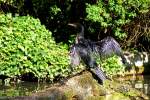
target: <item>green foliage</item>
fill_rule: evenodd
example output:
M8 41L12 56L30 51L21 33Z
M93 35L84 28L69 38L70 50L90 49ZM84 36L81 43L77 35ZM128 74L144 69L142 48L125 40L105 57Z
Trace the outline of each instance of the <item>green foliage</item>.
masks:
M101 65L103 70L105 71L108 76L112 77L113 75L122 74L123 74L125 67L120 60L118 56L115 55L113 56L101 61L100 64Z
M98 3L98 5L93 5L87 4L87 6L86 10L88 14L87 17L88 20L92 20L94 22L100 22L101 26L106 27L107 27L111 24L110 21L112 20L109 13L106 12L106 8L103 7L104 4L102 3Z
M87 4L87 8L86 9L87 15L86 19L92 21L92 22L96 22L100 23L101 27L107 28L111 26L114 33L112 33L120 39L124 39L123 38L127 37L127 34L123 32L122 33L121 27L126 24L128 23L141 12L144 13L149 11L150 3L150 1L148 0L117 0L119 1L113 0L109 0L106 2L105 2L102 0L98 0L96 4L92 5L91 4Z
M60 12L62 10L55 5L51 7L49 13L52 13L53 15L57 15L59 11Z
M14 77L15 76L19 76L25 73L30 72L35 73L33 74L39 78L43 78L47 77L51 79L55 78L56 76L60 74L64 76L68 75L68 53L67 48L63 45L56 45L52 37L51 38L52 33L48 32L43 25L40 24L40 21L53 32L54 37L57 42L64 41L68 43L73 43L74 37L72 29L68 30L67 23L76 21L77 22L83 22L88 30L84 30L87 32L90 31L90 34L95 32L101 38L101 33L105 31L110 35L115 36L122 40L126 37L131 37L132 41L130 41L125 45L131 45L131 43L136 41L132 38L136 35L131 26L131 31L127 35L122 29L122 27L130 22L138 15L149 11L150 0L96 0L97 2L89 0L85 1L75 0L65 0L67 1L55 0L0 0L1 5L7 4L2 8L4 9L0 8L0 10L7 11L3 13L11 12L15 15L15 14L22 15L30 15L40 19L40 20L27 16L17 17L13 17L9 14L5 15L0 15L0 65L4 67L0 67L0 74ZM108 66L112 66L115 60L107 64L105 63L107 67L105 68L111 71L111 67L109 68ZM92 39L97 39L97 35L93 35ZM85 34L85 37L89 37L88 34ZM140 35L144 32L140 32L139 35ZM14 7L16 11L13 12ZM144 30L142 29L136 29L139 30ZM102 37L107 36L106 34ZM114 66L112 68L115 68L115 64ZM112 74L110 71L110 75Z
M31 72L32 73L37 77L40 78L46 78L53 79L57 76L59 75L66 76L68 71L68 51L66 46L60 44L56 45L56 44L51 36L51 32L50 32L42 25L38 19L35 19L29 16L25 16L19 17L21 16L12 17L11 13L6 15L2 14L1 16L0 14L0 75L5 75L11 77L19 76L23 74Z
M64 0L66 1L58 0L0 0L0 2L3 6L0 10L0 11L4 10L4 13L10 12L21 15L30 15L39 18L42 23L48 28L52 31L54 37L57 42L63 41L63 42L67 43L75 39L71 37L73 33L74 34L72 30L71 31L67 29L67 23L70 22L79 22L83 23L86 27L86 31L85 37L90 37L86 35L96 34L91 36L91 38L96 40L101 38L107 35L115 36L119 39L122 40L126 39L130 37L131 32L127 33L126 31L122 30L124 25L129 24L129 22L133 21L134 18L143 13L145 13L149 11L150 4L150 0L89 0L85 1L81 0ZM107 33L105 34L100 34L102 33ZM127 43L125 45L129 44L131 43ZM99 36L98 38L96 37Z
M17 0L0 0L0 2L8 3L11 4L15 1Z

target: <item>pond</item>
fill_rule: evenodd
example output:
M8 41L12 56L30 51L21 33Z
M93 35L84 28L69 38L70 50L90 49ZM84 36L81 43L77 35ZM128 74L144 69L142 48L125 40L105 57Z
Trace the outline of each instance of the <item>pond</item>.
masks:
M35 95L34 96L32 95L47 89L51 87L55 87L54 85L46 83L29 82L20 82L16 84L11 83L11 84L0 85L0 100L4 98L18 96L30 96L30 100L32 100ZM145 76L139 75L135 75L137 76L128 76L117 78L117 79L120 83L123 82L131 85L132 87L137 89L146 94L150 97L150 76L146 75ZM58 95L62 96L61 92L54 88L52 89L48 92L49 93L43 92L44 94L48 94L47 98L51 98L55 96L56 98ZM57 96L54 95L56 95L57 93ZM16 99L19 100L21 99ZM49 99L44 99L47 100ZM79 77L81 77L80 75ZM51 95L52 93L53 95Z
M45 89L52 86L51 84L45 83L31 82L21 82L17 83L12 83L3 85L2 83L0 86L0 97L4 96L2 97L9 96L28 96L32 94L32 93L36 93L37 92Z
M150 75L135 75L131 76L127 76L116 79L119 80L121 82L126 82L132 86L134 88L138 89L139 90L150 97Z

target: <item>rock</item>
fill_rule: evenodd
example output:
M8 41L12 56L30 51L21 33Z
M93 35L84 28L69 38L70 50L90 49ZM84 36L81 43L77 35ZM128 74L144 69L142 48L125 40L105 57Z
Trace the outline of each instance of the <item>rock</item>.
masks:
M65 85L58 84L54 86L49 88L46 90L36 93L35 93L31 96L38 97L47 97L54 100L143 100L148 100L148 97L142 93L135 89L134 89L130 86L125 84L121 84L115 81L111 81L107 80L104 82L104 85L99 84L93 77L91 73L86 71L79 75L75 76L67 80L64 84ZM142 99L138 99L141 98L143 98Z

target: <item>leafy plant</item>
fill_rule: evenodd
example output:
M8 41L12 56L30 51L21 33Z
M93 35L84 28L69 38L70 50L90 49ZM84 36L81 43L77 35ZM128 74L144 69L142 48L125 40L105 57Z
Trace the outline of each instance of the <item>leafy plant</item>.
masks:
M51 80L53 80L56 76L60 75L61 76L66 76L68 73L68 53L67 46L65 46L61 44L56 44L54 40L51 35L51 32L46 29L43 25L41 25L40 21L29 16L21 16L23 17L18 16L14 17L13 18L11 14L1 14L0 17L0 75L5 75L11 77L21 76L22 75L29 72L34 74L34 75L40 79L47 78Z
M97 23L99 23L101 26L102 27L106 29L110 27L111 27L113 31L113 35L114 35L120 39L126 38L127 36L127 34L121 30L122 26L128 23L140 13L144 13L149 11L150 0L134 0L136 1L130 0L117 0L119 1L113 0L104 1L102 0L96 0L98 1L94 4L89 4L87 3L86 11L87 13L86 20L91 21Z
M121 74L122 75L123 74L125 70L124 71L125 67L122 63L119 57L115 55L113 56L103 60L100 60L98 61L102 68L106 73L107 75L111 77L118 74L120 75Z

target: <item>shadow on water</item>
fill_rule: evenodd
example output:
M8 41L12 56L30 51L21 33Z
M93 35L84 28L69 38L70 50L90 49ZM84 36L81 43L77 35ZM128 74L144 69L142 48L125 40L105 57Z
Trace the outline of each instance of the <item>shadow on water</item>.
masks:
M12 83L3 85L2 83L0 86L0 97L4 96L2 97L9 96L27 96L31 95L31 94L41 90L45 89L51 85L46 83L31 82L20 82L18 83Z
M65 88L60 88L61 86L57 84L55 85L54 85L47 83L29 82L22 82L15 84L11 83L11 84L0 85L0 100L68 100L66 96L64 91L63 90L67 89ZM117 80L121 82L126 83L132 86L132 87L137 89L144 93L150 97L150 76L146 75L145 76L141 75L136 75L138 76L128 76L117 78ZM88 73L87 75L89 75Z
M57 84L44 83L32 82L21 82L17 83L13 83L2 85L1 83L0 88L0 100L66 100L66 98L63 92L58 89L59 85ZM51 87L52 88L48 90L47 92L46 90ZM57 88L54 87L56 86ZM38 93L39 92L41 93Z
M150 75L135 75L131 76L126 76L122 78L120 78L116 79L122 82L126 82L132 86L134 88L135 88L139 90L150 97Z

